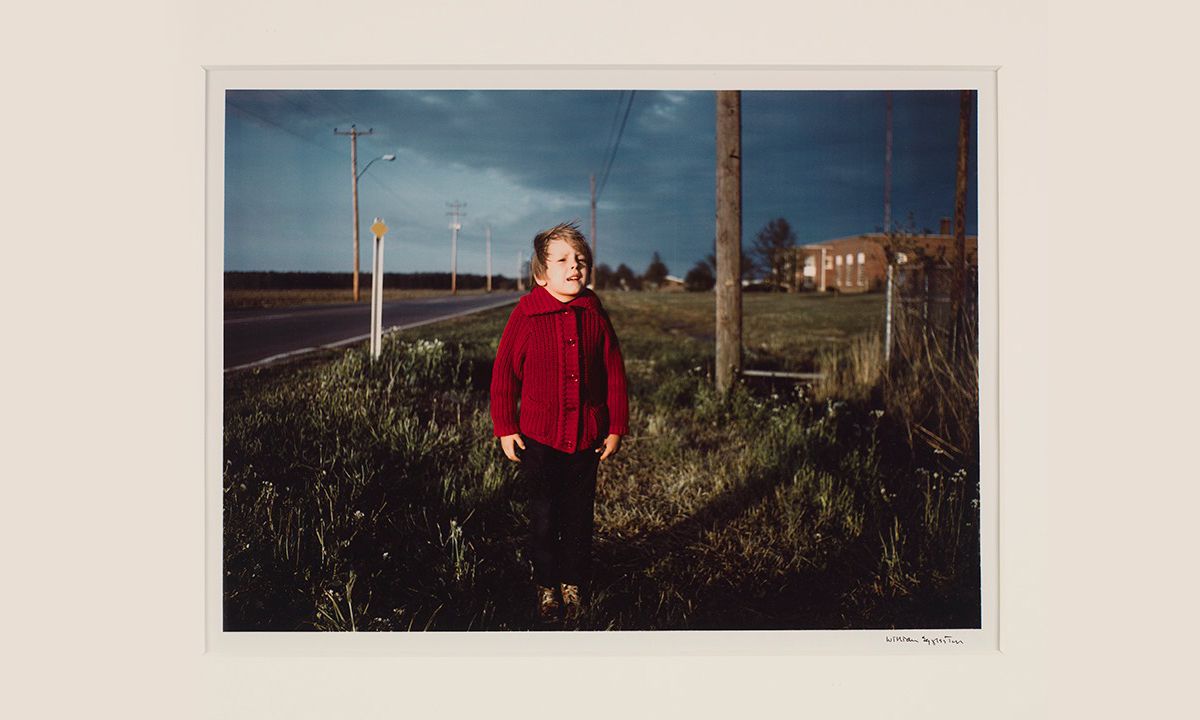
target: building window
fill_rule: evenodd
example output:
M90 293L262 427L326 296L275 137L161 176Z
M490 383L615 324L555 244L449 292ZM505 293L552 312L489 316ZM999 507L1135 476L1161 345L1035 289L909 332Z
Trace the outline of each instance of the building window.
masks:
M865 253L859 252L857 255L857 285L862 286L865 284Z
M804 261L802 273L804 278L815 278L817 274L816 267L816 257L809 255L804 258Z
M838 287L842 285L843 269L842 264L843 260L841 254L835 257L836 270L835 283Z

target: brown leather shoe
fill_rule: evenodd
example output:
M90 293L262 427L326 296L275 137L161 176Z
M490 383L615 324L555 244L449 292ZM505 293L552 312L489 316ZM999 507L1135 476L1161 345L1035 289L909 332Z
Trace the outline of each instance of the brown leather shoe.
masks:
M546 622L550 622L557 619L561 608L555 589L551 587L538 586L538 616L541 621Z
M565 613L567 619L572 620L577 619L582 611L582 607L580 589L578 585L568 584L561 584L561 590L562 600Z

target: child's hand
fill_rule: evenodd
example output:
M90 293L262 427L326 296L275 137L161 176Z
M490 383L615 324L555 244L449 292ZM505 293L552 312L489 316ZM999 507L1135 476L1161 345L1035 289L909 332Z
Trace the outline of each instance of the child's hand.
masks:
M609 434L604 441L601 447L597 448L594 452L602 453L599 459L602 461L618 452L619 447L621 440L621 436L613 434Z
M525 450L525 446L521 437L519 434L503 435L500 439L502 449L506 456L511 460L519 463L520 459L515 450L515 447L519 447L521 450Z

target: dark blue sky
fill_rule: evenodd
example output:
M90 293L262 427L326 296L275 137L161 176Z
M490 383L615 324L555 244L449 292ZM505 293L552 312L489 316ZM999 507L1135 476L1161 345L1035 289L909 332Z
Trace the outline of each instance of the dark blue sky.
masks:
M390 225L385 258L388 272L446 271L450 265L449 201L467 203L459 237L458 271L480 273L485 270L484 225L492 226L494 272L514 275L518 250L526 252L536 231L566 220L577 220L586 234L589 228L589 173L600 177L623 115L627 91L348 91L242 90L227 93L225 262L227 270L350 271L353 259L349 138L334 135L333 128L374 127L374 135L359 138L359 169L385 153L397 154L395 162L377 161L359 182L363 269L370 264L369 224L378 215ZM883 222L885 95L882 91L759 91L742 93L743 151L743 242L748 248L756 232L774 217L787 218L803 243L880 229ZM656 250L679 277L712 250L715 205L714 94L710 91L637 91L598 208L599 262L644 270ZM953 214L959 99L958 91L893 91L893 222L937 230L939 219ZM976 126L972 117L967 216L967 233L977 233Z

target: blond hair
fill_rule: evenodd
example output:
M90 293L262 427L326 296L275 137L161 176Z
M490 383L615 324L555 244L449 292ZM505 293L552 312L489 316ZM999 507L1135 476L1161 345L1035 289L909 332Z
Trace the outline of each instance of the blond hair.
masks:
M532 278L535 282L539 277L545 277L548 260L548 247L554 240L561 240L567 242L574 250L584 258L584 262L590 271L592 263L592 255L591 250L584 236L580 231L576 222L561 223L551 228L538 233L533 240L533 251L530 263L530 270Z

